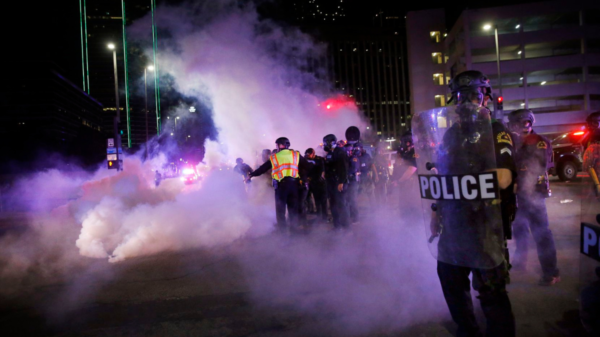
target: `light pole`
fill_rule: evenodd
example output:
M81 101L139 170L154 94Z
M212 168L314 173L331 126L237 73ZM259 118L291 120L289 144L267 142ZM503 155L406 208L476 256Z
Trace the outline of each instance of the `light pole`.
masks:
M497 71L499 84L499 88L500 96L504 96L502 94L502 82L500 66L499 44L498 37L498 32L497 25L494 25L495 43L496 50L497 66ZM487 31L491 29L493 25L489 24L487 24L482 28Z
M146 150L146 160L148 157L148 143L149 139L148 124L148 113L149 113L148 108L148 104L147 83L147 71L154 71L154 66L150 65L144 69L144 73L145 93L145 117L146 137L146 146L145 144Z
M120 164L120 155L119 151L121 150L121 138L119 133L120 111L119 103L118 82L117 62L116 55L116 48L113 43L109 43L107 47L113 51L113 61L114 73L115 95L116 115L113 120L113 125L115 137L115 141L117 145L116 158L117 156L117 171L123 170Z
M395 140L396 142L396 139L392 137L393 138L389 138L385 141L389 143L388 147L386 148L390 149L392 148L391 145Z

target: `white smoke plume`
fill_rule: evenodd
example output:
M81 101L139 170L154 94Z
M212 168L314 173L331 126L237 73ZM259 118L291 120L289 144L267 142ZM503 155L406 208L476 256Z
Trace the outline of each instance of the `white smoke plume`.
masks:
M423 229L415 217L400 219L391 213L374 217L347 238L322 231L290 243L268 235L275 221L273 191L259 180L252 183L254 191L246 193L240 177L225 165L238 156L253 166L254 154L266 148L273 148L275 139L284 136L289 138L293 148L302 152L309 147L317 148L324 135L332 133L343 139L345 130L354 124L364 131L366 125L357 107L346 106L332 112L318 105L333 93L313 89L320 85L313 75L301 71L298 61L325 54L325 47L295 29L285 29L269 21L261 21L253 6L238 7L227 1L217 2L208 1L200 5L158 8L157 21L161 30L168 31L169 40L161 44L158 57L161 73L173 76L177 92L196 98L212 109L212 115L218 134L217 141L206 141L204 163L205 179L194 185L186 186L179 180L169 179L154 188L154 170L162 168L168 161L164 155L145 162L138 156L126 157L123 172L116 173L103 167L90 177L76 179L64 174L46 173L54 186L65 186L78 197L58 214L49 215L52 221L74 223L80 226L78 237L67 236L66 251L77 250L81 256L119 262L136 257L189 249L208 249L230 245L243 240L252 244L239 256L255 303L274 305L285 303L305 312L314 314L334 312L332 320L345 335L367 333L373 329L393 329L438 318L445 307L435 272L435 262L427 251ZM134 38L149 19L144 18L130 28L130 35Z

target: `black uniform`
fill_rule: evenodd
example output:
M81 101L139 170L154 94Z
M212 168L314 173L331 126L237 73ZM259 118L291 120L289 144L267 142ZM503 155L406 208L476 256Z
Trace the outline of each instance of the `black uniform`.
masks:
M286 177L276 183L275 192L276 209L277 225L279 230L284 230L289 229L285 216L287 208L291 226L297 226L297 220L298 212L300 180L307 179L301 176L298 178ZM259 176L267 172L273 168L271 161L269 159L257 169L249 174L249 177L254 177ZM299 172L303 172L307 167L307 163L304 157L299 156ZM284 149L279 151L294 151L292 150Z
M508 262L504 261L493 269L483 269L464 267L464 260L475 258L483 261L491 259L487 251L489 242L459 247L452 244L463 240L464 235L477 236L476 231L487 230L486 226L477 226L477 222L484 222L489 217L500 217L502 214L489 214L484 209L484 202L480 201L481 207L477 208L473 202L453 203L451 208L445 202L438 202L438 210L443 218L451 219L448 226L445 226L441 235L438 247L440 255L447 254L457 260L455 264L446 263L439 260L437 269L444 295L453 319L458 326L457 336L479 336L480 332L474 313L470 289L469 274L473 274L473 288L479 292L479 300L487 321L486 336L515 336L515 324L511 306L506 290L506 284L508 280ZM457 128L451 127L444 136L444 143L450 147L447 152L451 154L445 158L440 168L440 174L456 174L456 172L482 172L495 168L509 169L515 177L515 167L512 155L514 151L511 137L502 124L493 122L492 127L495 152L495 166L492 159L486 161L485 158L491 158L483 153L486 149L467 151L475 156L466 155L461 149L464 143L456 134ZM490 242L495 246L492 250L497 253L505 243L502 237L503 242ZM459 140L453 143L452 138Z
M300 224L305 225L307 220L307 210L305 204L308 196L309 190L308 174L313 164L307 160L306 165L299 170L299 174L301 178L299 192L298 207L298 211Z
M337 147L330 152L328 152L325 158L325 173L327 185L327 192L330 204L331 211L333 219L334 228L347 228L349 225L349 217L346 198L347 198L348 159L346 151L343 148ZM345 185L341 193L338 189L339 183Z
M327 209L327 201L326 184L322 175L325 169L325 159L316 155L314 159L306 159L310 167L308 172L309 190L309 195L312 194L314 198L317 215L323 220L326 221L328 216Z
M525 267L528 255L529 231L531 231L537 247L538 256L542 269L544 278L551 278L559 275L556 251L553 235L549 227L546 205L545 200L549 193L549 184L547 170L553 165L552 158L552 146L548 139L532 131L529 135L522 137L512 137L519 141L516 150L516 162L518 170L517 182L519 206L513 228L517 248L515 253L514 264L519 267Z
M348 207L350 218L352 222L358 222L358 209L357 202L358 190L361 176L360 172L361 164L359 160L358 156L353 155L348 158L349 167L348 176L348 184L347 199Z
M235 172L239 174L245 179L247 178L249 174L253 171L251 167L245 163L240 163L242 164L237 164L234 168L234 172Z

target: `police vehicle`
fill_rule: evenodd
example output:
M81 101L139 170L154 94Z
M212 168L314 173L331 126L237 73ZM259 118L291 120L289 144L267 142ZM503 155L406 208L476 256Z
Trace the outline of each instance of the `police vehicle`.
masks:
M583 155L585 148L585 143L587 132L582 130L577 130L564 133L555 138L551 141L553 150L554 161L555 165L549 172L551 175L558 176L561 181L566 181L575 179L578 172L582 171Z

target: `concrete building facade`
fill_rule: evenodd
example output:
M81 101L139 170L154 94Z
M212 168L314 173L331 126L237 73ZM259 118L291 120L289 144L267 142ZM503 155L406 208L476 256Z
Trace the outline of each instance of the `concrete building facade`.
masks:
M536 112L536 131L541 132L562 132L582 126L587 115L593 111L600 110L600 3L580 0L568 1L560 0L546 2L480 9L464 10L457 21L448 31L444 31L435 17L440 17L443 10L431 10L408 13L407 18L409 49L409 63L413 112L444 106L449 95L447 84L453 76L465 70L479 70L490 77L495 94L499 95L501 87L504 104L504 114L519 108L528 108ZM495 29L498 33L498 50L500 57L500 78L497 69ZM439 47L443 54L437 58L433 55L432 46ZM433 43L435 36L440 36L441 42Z

